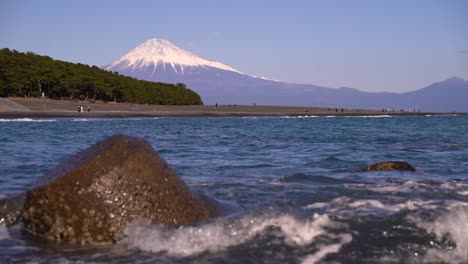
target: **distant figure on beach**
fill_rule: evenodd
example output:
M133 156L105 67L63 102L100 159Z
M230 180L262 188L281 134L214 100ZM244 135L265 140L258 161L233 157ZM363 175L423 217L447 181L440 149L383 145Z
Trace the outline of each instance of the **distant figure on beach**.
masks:
M87 112L90 112L91 108L90 110L90 106L87 106Z
M217 102L215 105L216 109L218 106Z
M84 106L80 106L80 112L83 113L84 112L83 107Z
M256 103L254 101L253 106L256 106Z
M78 106L77 111L80 112L81 112L81 106L82 105Z

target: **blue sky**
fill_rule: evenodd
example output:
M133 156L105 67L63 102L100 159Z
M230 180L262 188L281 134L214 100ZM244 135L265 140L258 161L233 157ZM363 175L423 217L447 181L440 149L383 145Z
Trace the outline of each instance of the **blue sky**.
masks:
M105 65L117 59L141 43L151 38L166 39L181 47L206 59L217 60L248 74L297 83L308 83L332 87L353 87L366 91L389 91L400 92L419 89L431 83L455 76L468 79L468 1L444 0L433 1L429 0L400 1L362 0L346 1L331 0L317 1L309 0L273 1L207 1L203 0L191 1L136 1L41 0L0 0L0 46L21 51L31 51L58 59L95 65Z

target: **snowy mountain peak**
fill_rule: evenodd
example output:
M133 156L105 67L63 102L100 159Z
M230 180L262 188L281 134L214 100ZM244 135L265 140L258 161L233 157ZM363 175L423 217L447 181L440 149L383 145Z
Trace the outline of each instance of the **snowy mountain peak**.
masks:
M149 67L154 67L153 75L156 69L160 64L164 69L168 66L172 67L175 72L183 75L185 67L211 67L243 74L239 71L233 68L216 61L205 60L189 52L178 47L167 40L157 39L153 38L141 44L119 59L106 68L108 70L125 67L134 70Z

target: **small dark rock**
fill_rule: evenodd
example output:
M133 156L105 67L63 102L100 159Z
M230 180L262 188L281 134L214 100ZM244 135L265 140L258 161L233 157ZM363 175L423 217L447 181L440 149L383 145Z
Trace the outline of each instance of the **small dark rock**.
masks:
M397 170L404 171L410 171L415 172L415 170L413 166L406 162L400 161L384 161L386 162L382 162L369 165L365 168L362 170L367 171L393 171Z
M148 142L138 138L122 135L115 135L96 144L64 161L49 173L44 175L36 188L28 191L22 215L25 228L37 235L53 240L84 244L106 244L115 242L122 230L131 222L139 218L145 218L156 224L189 224L210 219L218 215L220 207L216 201L193 193L151 146Z

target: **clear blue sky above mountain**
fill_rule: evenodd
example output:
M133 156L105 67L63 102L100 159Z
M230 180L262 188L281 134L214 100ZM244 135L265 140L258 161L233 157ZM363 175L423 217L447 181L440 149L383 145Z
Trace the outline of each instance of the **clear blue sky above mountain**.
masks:
M151 38L167 39L180 47L206 59L217 60L248 74L289 82L313 84L332 87L348 86L367 91L392 91L399 92L418 89L431 83L455 76L468 79L468 1L460 0L383 1L379 0L337 1L333 0L315 1L204 1L103 1L73 0L69 1L3 0L0 4L0 46L23 51L31 51L58 59L102 66L112 62L143 42Z

